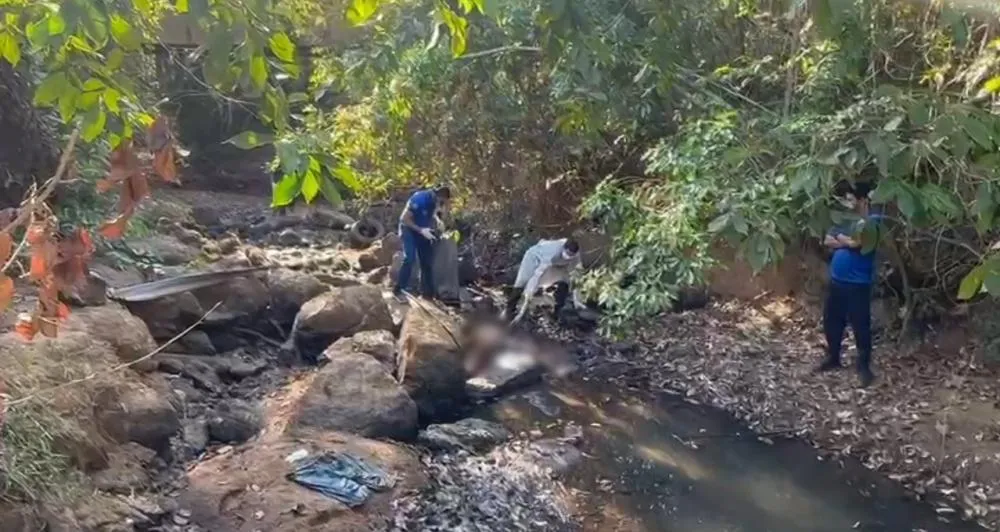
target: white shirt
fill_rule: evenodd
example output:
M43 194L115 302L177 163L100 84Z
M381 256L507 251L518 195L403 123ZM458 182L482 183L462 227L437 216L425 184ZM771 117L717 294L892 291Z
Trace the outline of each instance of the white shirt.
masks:
M520 264L514 287L524 289L524 302L519 315L524 313L536 291L560 282L569 282L572 270L581 265L580 252L568 259L564 258L562 254L567 239L542 240L527 250ZM574 304L578 304L579 300L574 290L573 295Z

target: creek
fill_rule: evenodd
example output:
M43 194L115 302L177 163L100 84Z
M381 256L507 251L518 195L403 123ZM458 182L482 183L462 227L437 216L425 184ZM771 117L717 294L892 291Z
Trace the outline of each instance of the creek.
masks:
M618 531L731 532L954 531L982 530L973 524L944 520L930 504L914 500L898 485L852 459L823 458L807 442L786 438L760 438L722 411L665 394L650 394L612 384L608 381L577 376L523 390L481 408L475 415L500 422L516 433L531 434L559 432L567 422L582 427L584 459L565 478L568 487L583 495L578 507L585 530Z

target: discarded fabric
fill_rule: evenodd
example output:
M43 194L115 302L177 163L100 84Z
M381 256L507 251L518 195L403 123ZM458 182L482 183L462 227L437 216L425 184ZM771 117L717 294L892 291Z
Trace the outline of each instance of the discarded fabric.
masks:
M334 499L352 508L362 505L374 492L382 492L392 488L395 482L387 473L357 457L344 453L329 452L316 457L299 460L294 463L295 470L288 475L289 479L307 488Z

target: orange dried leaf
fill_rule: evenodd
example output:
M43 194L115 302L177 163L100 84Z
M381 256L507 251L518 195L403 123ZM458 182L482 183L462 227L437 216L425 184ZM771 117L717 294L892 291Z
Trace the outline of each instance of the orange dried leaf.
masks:
M32 246L38 246L49 239L49 228L47 224L37 222L32 224L28 227L27 234L27 241Z
M37 319L34 316L23 313L19 315L18 320L15 326L15 331L18 335L27 340L32 340L38 331Z
M10 278L0 273L0 310L6 309L9 306L13 299L15 288L13 279Z
M163 116L159 116L150 126L147 133L147 140L148 148L153 152L160 152L167 148L172 142L173 138L168 117Z
M134 151L130 140L125 140L116 148L112 152L109 158L110 167L107 177L97 182L97 188L99 192L104 192L110 189L117 184L125 181L131 177L139 173L139 161L137 156Z
M127 226L128 218L131 213L123 214L110 221L103 223L99 228L99 233L105 238L113 240L123 238Z
M94 246L93 241L88 231L82 228L78 228L76 235L78 240L85 249L87 254L91 254L95 250Z
M48 273L50 263L48 260L47 254L36 250L32 255L30 261L30 277L34 280L38 281L44 279Z
M9 234L5 232L0 232L0 267L9 259L13 249L13 241Z
M163 179L168 182L175 182L177 178L176 164L174 158L175 154L173 144L171 143L163 149L155 152L153 164L154 171Z

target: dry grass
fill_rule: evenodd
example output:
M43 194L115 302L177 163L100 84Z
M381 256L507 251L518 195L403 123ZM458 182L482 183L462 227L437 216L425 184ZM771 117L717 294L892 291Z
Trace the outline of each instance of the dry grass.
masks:
M80 330L63 330L57 339L40 338L28 344L11 333L0 336L0 374L5 392L9 396L5 422L1 433L3 448L0 457L0 499L36 502L62 501L76 493L83 477L79 470L101 465L107 445L93 417L93 398L100 390L119 385L114 380L122 378L103 374L118 361L111 346ZM94 380L53 393L43 394L28 402L16 403L19 399L83 376L99 374Z

